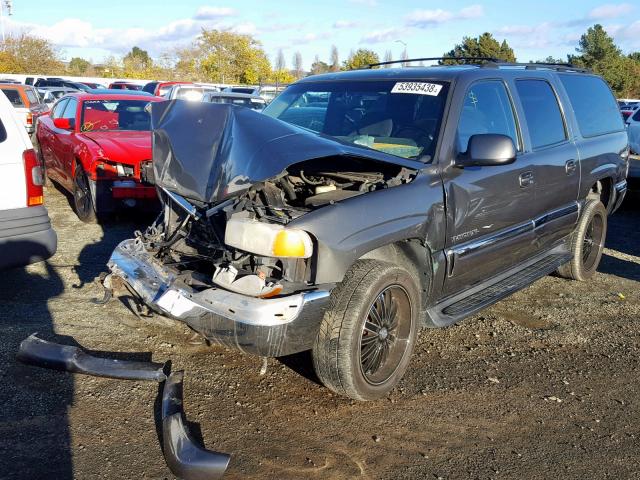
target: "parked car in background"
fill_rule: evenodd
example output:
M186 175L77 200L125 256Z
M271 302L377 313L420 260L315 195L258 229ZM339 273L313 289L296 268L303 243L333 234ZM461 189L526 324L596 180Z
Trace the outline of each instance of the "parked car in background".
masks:
M57 248L57 237L51 225L47 210L44 206L43 187L43 172L29 138L23 126L23 122L5 95L0 92L0 270L21 266L47 259L55 253Z
M36 122L38 117L47 112L49 108L41 99L37 91L32 86L19 84L0 84L0 88L13 106L22 122L27 132L30 134L34 132Z
M631 156L630 157L630 164L628 176L629 190L640 191L640 105L638 105L627 120L627 129Z
M265 99L258 95L242 93L216 92L212 92L204 95L202 101L213 103L222 103L245 107L258 111L262 111L267 105Z
M43 87L37 89L38 92L43 101L49 108L61 97L66 94L71 93L78 92L79 90L73 88L65 87Z
M617 104L605 80L585 70L568 66L488 62L482 65L369 69L306 77L284 90L260 115L248 109L206 103L166 102L150 105L154 137L154 178L164 206L162 217L145 233L118 245L108 264L112 276L125 283L152 310L182 321L210 340L255 355L278 357L310 349L317 377L332 391L361 401L385 397L404 375L421 326L446 327L468 317L554 271L565 278L586 281L594 275L604 250L608 216L620 206L626 192L628 138Z
M222 92L227 93L238 93L254 95L260 95L260 87L248 86L231 86L223 89Z
M203 101L204 96L209 93L218 92L218 89L214 87L203 86L192 84L175 84L169 88L163 96L166 100L172 100L177 99L193 101Z
M65 95L54 105L50 113L40 120L37 132L40 158L47 176L73 194L73 202L76 213L82 221L93 222L101 215L109 213L121 207L153 208L157 205L155 188L147 181L151 171L151 139L149 114L145 107L151 102L162 101L162 98L151 96L143 92L119 93L112 90L105 93L97 90L91 93L84 92Z
M91 82L76 82L87 86L90 89L106 89L107 87L105 85L97 83Z
M629 102L623 106L620 107L620 109L622 116L625 121L629 118L635 109L639 106L640 106L640 102Z
M108 89L128 90L132 90L137 91L142 90L142 85L134 83L121 81L117 81L112 83L108 86Z
M39 89L39 88L50 87L57 87L70 88L76 90L89 90L90 88L84 84L63 79L54 78L52 79L39 79L35 82L34 86Z
M175 85L193 85L193 82L180 82L176 81L168 82L160 82L156 81L147 83L142 90L157 96L165 96L168 91Z

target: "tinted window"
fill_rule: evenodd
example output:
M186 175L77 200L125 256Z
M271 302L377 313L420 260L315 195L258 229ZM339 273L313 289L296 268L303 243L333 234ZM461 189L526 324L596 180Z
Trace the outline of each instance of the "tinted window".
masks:
M394 80L366 81L345 81L328 82L305 82L290 86L263 111L267 115L361 148L367 148L406 158L418 158L424 161L430 160L435 149L448 90L448 84L426 82L398 82ZM418 92L410 90L407 85L418 88ZM430 89L426 94L421 88Z
M559 74L560 79L570 99L577 121L579 129L583 137L590 137L622 130L624 126L616 101L606 83L599 77L571 74Z
M24 107L24 105L22 99L18 90L10 89L3 89L3 91L6 96L14 107Z
M61 117L61 118L74 119L76 115L77 104L77 100L75 98L71 98L68 102Z
M516 80L516 86L523 108L533 149L555 144L564 141L566 137L565 126L556 96L550 84L543 80Z
M636 121L640 121L640 108L638 109L637 109L635 113L632 117L632 120Z
M472 135L489 133L505 135L511 137L517 149L519 145L513 108L504 84L498 81L483 81L472 85L466 93L463 107L458 125L457 138L458 152L466 152L469 139Z

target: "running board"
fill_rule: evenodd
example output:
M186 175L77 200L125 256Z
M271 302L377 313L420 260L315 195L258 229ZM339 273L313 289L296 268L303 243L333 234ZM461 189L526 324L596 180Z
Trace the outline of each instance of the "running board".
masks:
M507 272L464 292L445 299L427 311L427 322L437 327L444 327L455 323L483 309L528 286L537 280L553 272L560 266L571 260L572 256L564 247L557 247L550 253L541 258L540 257L516 269L512 269Z

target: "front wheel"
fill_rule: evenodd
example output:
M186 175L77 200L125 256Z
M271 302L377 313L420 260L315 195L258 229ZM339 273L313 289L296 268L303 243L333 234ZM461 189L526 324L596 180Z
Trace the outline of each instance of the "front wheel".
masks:
M414 346L418 329L420 295L414 278L404 269L392 264L371 260L357 261L331 295L331 304L323 319L312 353L315 371L322 383L335 392L357 400L373 400L384 396L395 387L407 369Z
M95 223L97 219L95 208L90 189L89 181L88 177L82 167L78 164L75 169L73 189L73 196L75 212L80 220L86 223Z
M573 234L570 247L573 258L567 263L558 268L557 273L562 277L582 281L588 280L596 271L600 262L606 237L607 227L607 213L606 209L600 200L589 199L586 203L577 226Z

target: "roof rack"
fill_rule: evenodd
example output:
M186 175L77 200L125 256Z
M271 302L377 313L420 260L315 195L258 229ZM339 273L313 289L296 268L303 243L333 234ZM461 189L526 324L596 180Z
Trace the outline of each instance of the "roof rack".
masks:
M369 64L367 68L372 68L378 66L388 65L400 63L406 63L420 61L432 61L439 60L437 61L448 60L463 60L467 61L471 60L477 63L481 61L500 62L500 60L493 57L479 57L468 56L464 57L431 57L408 59L404 59L381 62Z
M529 63L513 62L509 62L493 57L481 57L465 56L463 57L430 57L389 61L376 63L368 65L369 70L374 67L402 63L407 63L419 61L440 61L453 60L457 61L464 60L464 65L476 65L482 68L519 67L529 70L534 70L539 68L567 72L591 73L591 69L579 67L569 63L553 63L533 62Z

